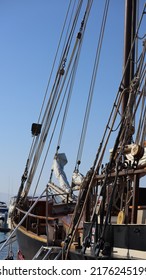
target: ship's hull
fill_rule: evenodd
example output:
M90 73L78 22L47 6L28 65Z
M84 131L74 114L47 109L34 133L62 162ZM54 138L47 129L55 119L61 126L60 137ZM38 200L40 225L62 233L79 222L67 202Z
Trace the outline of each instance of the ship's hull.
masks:
M36 207L35 206L32 213L28 213L20 208L16 208L14 218L12 219L12 223L14 230L16 230L17 239L19 250L18 258L23 259L29 260L34 258L34 257L38 251L42 246L59 247L61 248L61 244L65 237L72 218L72 213L74 209L74 203L53 204L52 201L48 202L48 216L47 220L45 214L46 208L46 204L45 200L39 200ZM39 211L40 216L35 213Z
M21 259L28 260L32 260L36 254L40 249L43 246L47 246L47 241L45 237L39 236L34 235L32 232L27 232L23 227L19 227L19 228L16 233L19 249L17 258L23 260ZM87 259L92 260L96 258L89 253L88 253L85 255L81 254L81 253L80 249L75 250L71 249L68 255L68 259L73 260L83 260ZM50 244L49 244L50 246L52 245ZM40 258L41 260L41 255Z
M40 248L42 246L46 246L47 244L47 243L46 239L36 235L30 232L29 232L22 227L19 227L16 232L17 240L19 248L18 259L21 258L26 259L24 260L29 260L33 259L33 258L37 252Z
M107 227L107 232L105 238L109 245L111 241L112 251L110 256L105 254L97 256L92 253L92 250L87 248L85 253L82 253L81 249L70 248L68 255L68 259L73 260L83 260L106 259L146 259L146 238L145 240L146 232L146 225L115 225ZM21 254L21 258L28 260L33 259L35 255L39 250L43 246L53 246L53 243L47 244L46 236L38 236L32 232L28 231L24 228L20 226L17 230L17 239L19 247ZM61 243L60 246L61 249Z

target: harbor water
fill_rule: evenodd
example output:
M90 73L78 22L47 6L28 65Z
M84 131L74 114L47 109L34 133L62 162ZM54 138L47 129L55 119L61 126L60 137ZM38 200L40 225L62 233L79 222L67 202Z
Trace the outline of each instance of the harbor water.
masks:
M18 245L16 239L16 237L13 237L6 245L2 250L0 250L0 260L4 260L7 259L12 256L12 259L17 259ZM0 249L2 246L9 236L10 233L8 233L0 232Z

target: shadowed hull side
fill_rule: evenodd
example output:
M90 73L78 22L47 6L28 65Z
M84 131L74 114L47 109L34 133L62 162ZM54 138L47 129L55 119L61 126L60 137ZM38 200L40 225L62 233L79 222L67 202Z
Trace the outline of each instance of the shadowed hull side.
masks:
M47 241L46 239L39 236L37 236L34 234L25 230L23 227L19 227L19 228L16 233L17 239L19 246L19 250L25 260L29 260L33 259L34 256L37 252L41 246L45 246L47 245ZM23 255L22 253L23 251Z

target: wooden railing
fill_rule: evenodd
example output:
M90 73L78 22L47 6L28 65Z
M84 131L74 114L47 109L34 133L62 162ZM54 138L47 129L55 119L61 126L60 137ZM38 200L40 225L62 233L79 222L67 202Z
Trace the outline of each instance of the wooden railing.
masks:
M38 235L42 234L46 234L46 229L48 226L55 227L53 228L57 227L58 223L58 218L56 217L49 217L41 216L29 213L26 217L26 218L22 224L22 226L26 228L26 230L31 231L37 234ZM27 212L21 209L16 207L16 213L15 217L17 217L15 221L17 223L19 223L26 214Z

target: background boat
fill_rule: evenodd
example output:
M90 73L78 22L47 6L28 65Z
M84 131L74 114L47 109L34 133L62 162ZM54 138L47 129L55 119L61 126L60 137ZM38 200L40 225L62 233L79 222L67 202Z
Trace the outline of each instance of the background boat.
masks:
M5 202L0 201L0 232L7 232L11 229L9 229L7 220L8 216L8 208Z

